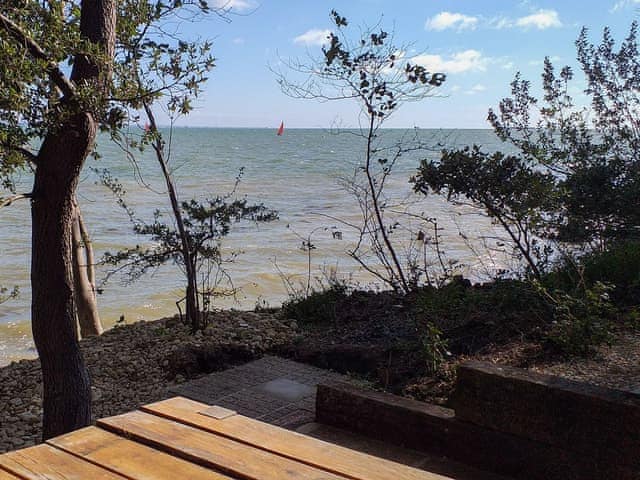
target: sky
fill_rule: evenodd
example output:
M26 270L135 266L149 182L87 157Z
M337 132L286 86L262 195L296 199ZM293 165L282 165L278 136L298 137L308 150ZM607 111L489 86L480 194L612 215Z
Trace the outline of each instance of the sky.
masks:
M592 42L599 42L604 27L608 26L618 42L627 36L632 21L640 18L640 0L566 0L560 1L530 0L395 0L343 0L339 2L322 0L213 0L213 4L223 5L231 10L229 23L213 16L202 21L183 26L183 36L212 40L216 65L194 112L177 123L183 126L241 127L277 128L282 120L287 128L329 128L333 126L354 127L358 125L358 106L352 101L324 102L289 98L282 93L273 72L292 59L306 60L321 55L321 47L331 26L329 12L334 8L356 28L377 25L394 33L395 43L431 70L447 73L447 79L437 97L402 105L388 120L385 126L395 128L487 128L487 110L509 94L509 84L517 71L539 87L543 59L548 55L557 66L569 65L578 71L574 43L584 25L588 28ZM572 92L577 102L585 102L582 80L578 77Z

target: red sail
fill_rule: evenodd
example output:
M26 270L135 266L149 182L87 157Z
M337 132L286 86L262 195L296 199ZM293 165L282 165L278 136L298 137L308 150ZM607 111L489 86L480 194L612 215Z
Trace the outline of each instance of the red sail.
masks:
M283 134L284 128L284 122L281 122L281 123L277 131L277 135L280 136Z

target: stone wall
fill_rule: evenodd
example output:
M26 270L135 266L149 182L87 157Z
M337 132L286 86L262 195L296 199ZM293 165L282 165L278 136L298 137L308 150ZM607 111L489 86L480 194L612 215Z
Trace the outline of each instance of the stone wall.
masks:
M640 397L634 393L604 388L548 375L539 374L511 367L499 366L481 362L470 362L459 368L456 389L450 401L457 419L490 429L505 432L566 450L596 460L600 463L620 463L635 468L640 478Z
M640 479L640 450L637 443L640 432L640 398L632 394L583 385L554 377L538 375L521 370L475 362L463 366L459 372L457 389L452 399L453 410L384 393L367 391L345 384L319 385L317 399L317 421L353 431L375 438L430 453L440 454L471 465L515 478L530 479Z

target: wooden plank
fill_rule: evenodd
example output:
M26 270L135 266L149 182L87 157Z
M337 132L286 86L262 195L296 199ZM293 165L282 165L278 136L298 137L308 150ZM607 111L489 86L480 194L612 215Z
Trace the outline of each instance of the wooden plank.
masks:
M138 443L126 439L117 435L95 427L88 427L81 430L49 440L48 443L55 447L107 468L131 479L142 480L177 480L181 479L198 480L231 480L229 477Z
M160 417L137 411L97 421L99 426L110 430L187 460L218 471L247 480L344 480L346 477L333 474L244 444Z
M232 410L227 409L219 406L211 406L199 412L199 413L209 416L218 420L222 420L229 417L237 414L237 412Z
M145 411L245 443L332 472L360 480L385 480L389 479L424 480L446 479L447 477L423 471L401 464L362 453L303 435L239 415L232 416L219 420L198 413L207 409L208 405L180 397L170 399L142 407Z
M7 471L2 469L1 465L0 467L0 480L20 480L20 478L15 476Z
M37 446L7 453L0 456L0 467L25 480L84 480L88 479L95 480L122 480L123 477L48 445L43 444Z

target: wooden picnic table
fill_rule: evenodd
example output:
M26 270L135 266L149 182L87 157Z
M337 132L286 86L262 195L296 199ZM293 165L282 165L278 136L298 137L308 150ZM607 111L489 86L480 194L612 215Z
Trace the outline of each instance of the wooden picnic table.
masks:
M97 424L50 440L43 444L0 455L0 480L33 479L59 479L120 480L124 479L211 480L241 479L246 480L435 480L448 478L329 443L252 419L220 407L215 407L179 397L144 406L137 411L99 420Z

